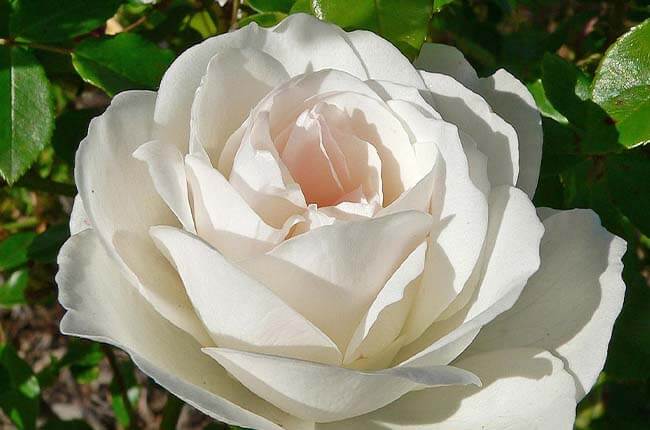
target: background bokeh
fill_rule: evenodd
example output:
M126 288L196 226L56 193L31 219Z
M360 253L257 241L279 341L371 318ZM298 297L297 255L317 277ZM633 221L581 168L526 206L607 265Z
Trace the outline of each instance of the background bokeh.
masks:
M73 179L74 154L91 118L104 110L113 95L125 89L155 89L164 71L180 52L204 39L254 22L271 27L292 12L308 12L348 29L369 29L389 39L412 60L425 40L456 45L483 77L503 67L527 84L542 112L545 138L540 184L535 197L536 206L593 208L607 228L628 241L624 275L627 289L623 311L615 326L606 366L592 392L578 405L577 429L650 429L650 163L650 5L649 1L559 0L228 0L0 0L0 234L0 428L36 429L141 428L230 428L207 418L164 391L134 368L125 353L107 346L62 336L57 329L63 310L56 301L56 253L69 234L67 224L75 190Z

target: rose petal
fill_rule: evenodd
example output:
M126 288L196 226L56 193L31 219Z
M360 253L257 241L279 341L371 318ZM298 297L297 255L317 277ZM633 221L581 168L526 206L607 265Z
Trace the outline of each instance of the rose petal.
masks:
M324 97L318 101L334 106L344 113L350 120L345 124L350 126L352 134L364 141L374 146L382 162L382 170L381 174L384 196L384 204L389 204L394 200L405 190L410 188L422 178L423 174L418 170L416 158L408 136L402 124L395 116L384 102L364 95L343 92ZM328 122L331 129L336 129L338 124L329 117Z
M140 146L132 155L137 159L146 162L154 185L161 197L176 216L186 230L192 233L196 232L190 206L186 174L183 157L175 146L155 141L151 141Z
M470 89L484 97L496 113L513 126L517 133L519 142L519 161L520 171L516 186L526 191L532 199L537 183L540 169L542 152L542 136L541 117L531 94L521 82L505 70L501 69L491 76L479 79L471 65L466 60L461 52L454 47L438 44L427 44L423 45L419 56L414 63L417 68L431 72L442 73L453 77Z
M614 322L622 307L625 289L621 276L622 266L621 259L626 250L626 242L604 230L594 212L587 210L562 211L544 220L546 230L541 246L541 268L529 281L524 291L513 308L501 315L485 327L470 348L471 353L517 346L531 346L547 349L563 359L578 385L577 400L581 399L591 388L604 364Z
M242 261L241 267L273 291L286 302L325 332L343 351L358 323L382 287L402 262L424 239L431 227L431 219L428 214L412 211L365 221L342 222L312 230L284 242L265 255Z
M209 63L205 74L197 91L192 107L192 121L190 153L200 153L202 147L215 164L218 160L229 136L240 127L254 106L275 87L285 81L289 80L289 76L283 65L270 55L255 49L229 49L215 55Z
M423 81L409 60L392 44L383 38L371 32L362 30L358 30L344 34L347 38L357 54L361 59L369 77L374 80L385 80L412 87L419 88L425 88Z
M208 161L201 157L189 154L186 158L186 163L192 194L196 226L198 235L230 259L239 260L268 251L284 239L295 220L288 220L284 228L276 229L265 223L221 174L210 166Z
M425 259L427 244L424 242L417 247L393 274L379 293L357 327L349 343L345 354L344 363L348 364L359 358L372 357L376 355L389 345L399 336L411 306L418 284L416 281L424 270Z
M395 361L406 363L447 364L468 346L480 328L511 307L520 295L528 279L539 267L539 245L543 232L543 227L536 215L535 209L525 193L514 187L501 186L491 191L489 223L481 264L476 267L479 272L476 285L468 285L473 294L468 305L449 318L435 322L416 341L401 350Z
M265 287L235 267L220 254L196 237L175 228L161 226L152 228L151 233L158 246L180 273L192 303L216 344L222 347L254 352L266 353L332 364L341 364L341 353L329 338Z
M210 340L194 313L179 278L169 264L156 250L148 235L149 226L158 224L178 225L177 219L157 193L145 164L133 158L132 153L142 144L151 140L152 117L156 93L144 91L127 91L117 95L105 113L91 121L87 137L82 142L76 155L75 180L88 217L94 229L111 256L116 260L127 277L165 318L190 333L202 342Z
M446 75L434 73L421 72L435 103L437 110L444 120L457 125L459 129L471 136L478 145L480 150L488 157L488 169L491 186L508 185L515 185L519 174L519 147L517 135L513 127L492 111L488 102L480 96L462 85L454 79Z
M83 202L80 195L78 193L74 198L72 210L70 214L70 218L69 225L71 235L76 234L84 230L92 227L85 210L83 206Z
M546 351L528 348L502 350L478 355L460 360L455 365L473 372L482 379L483 387L440 387L410 393L391 404L375 412L352 419L329 424L318 424L315 430L378 430L461 430L544 429L572 429L575 417L574 387L572 378L564 369L561 361Z
M164 75L160 85L154 118L157 125L153 135L155 139L178 146L182 153L187 153L190 131L190 112L195 93L212 57L228 49L258 49L270 55L283 65L290 76L325 69L335 69L345 71L366 80L367 74L363 65L341 29L333 25L325 23L305 14L295 14L289 16L274 28L264 29L252 23L239 30L209 39L189 49L176 59Z
M62 248L58 258L59 270L56 279L59 289L59 300L67 311L61 322L61 331L66 334L112 344L128 352L138 367L175 395L214 418L235 425L253 428L278 430L289 427L297 428L297 420L255 396L228 376L226 371L200 352L201 345L159 315L154 309L123 276L113 260L107 255L94 231L86 230L70 238Z
M390 403L410 391L432 386L481 384L479 380L472 373L449 366L402 367L373 372L365 372L287 358L219 348L204 348L204 352L216 360L244 385L256 394L282 409L302 419L323 422L345 419L375 410Z
M411 314L405 328L404 340L407 344L418 338L457 296L462 290L475 268L481 254L488 229L488 203L483 193L475 186L470 177L468 163L462 148L456 127L437 120L431 121L438 126L438 140L435 144L441 156L441 162L436 164L438 190L434 190L431 211L434 218L434 229L430 235L426 266ZM416 147L416 151L427 143L422 142Z
M254 118L250 127L245 134L234 158L232 169L229 175L229 180L233 187L256 213L269 224L277 228L282 227L291 216L303 212L307 205L300 186L296 184L288 169L280 158L269 133L269 126L268 113L264 112Z

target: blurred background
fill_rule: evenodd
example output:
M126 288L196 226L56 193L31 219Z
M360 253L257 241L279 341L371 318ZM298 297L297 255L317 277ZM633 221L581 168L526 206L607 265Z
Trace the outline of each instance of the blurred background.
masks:
M309 12L348 29L371 29L388 39L413 60L424 41L441 42L458 47L483 77L503 67L527 84L543 114L545 140L540 183L535 198L535 206L594 208L607 228L628 241L624 275L627 287L623 311L615 326L606 366L596 386L578 407L577 429L650 429L650 147L650 1L551 0L227 0L0 0L0 307L0 429L125 429L148 428L226 429L231 427L210 420L164 391L136 369L125 354L111 347L60 335L58 326L63 310L57 302L56 254L69 235L67 223L76 189L73 180L74 154L91 118L104 111L114 93L129 89L156 89L164 71L179 53L204 39L254 22L272 27L290 13Z

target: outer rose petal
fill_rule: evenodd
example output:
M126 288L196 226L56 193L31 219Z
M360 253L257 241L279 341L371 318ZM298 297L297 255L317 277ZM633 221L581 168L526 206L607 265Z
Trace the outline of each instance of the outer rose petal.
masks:
M564 369L561 361L546 351L530 348L493 351L460 360L453 365L472 371L481 378L484 387L440 387L410 393L393 403L375 412L352 419L328 424L318 424L316 430L497 430L510 429L515 430L546 429L572 430L575 417L575 388L572 378Z
M539 245L543 232L543 227L536 215L534 207L524 192L516 188L504 186L491 190L489 223L483 256L484 261L476 267L479 271L474 281L479 283L467 285L471 292L469 303L458 312L445 320L438 320L428 328L420 338L400 351L396 361L400 361L433 364L447 364L457 357L471 342L480 328L511 307L519 296L529 278L539 267Z
M517 182L517 186L525 191L532 199L537 183L540 169L542 152L542 137L541 117L531 94L521 82L504 69L500 69L492 76L479 79L475 71L465 58L461 52L454 47L440 44L427 44L423 45L419 56L414 63L416 67L427 71L446 74L451 76L486 99L494 111L514 127L517 133L519 142L519 159L520 173Z
M86 230L70 238L62 248L58 258L59 270L56 279L60 291L59 300L68 311L61 322L61 330L64 334L73 335L111 344L126 350L141 369L174 394L212 417L236 425L266 430L279 430L284 427L296 429L303 428L300 422L255 396L238 384L222 369L200 351L201 346L191 337L162 318L123 276L114 262L106 253L93 230Z
M400 367L378 371L360 371L283 357L245 352L219 348L205 348L204 351L220 363L243 384L261 397L302 419L318 422L327 422L348 418L375 410L395 400L410 391L432 386L480 384L480 380L470 372L450 366L434 366Z
M156 129L153 134L161 141L177 145L182 152L187 152L189 137L190 111L196 90L211 58L219 53L232 48L238 49L245 48L258 49L270 55L280 62L291 76L323 69L336 69L348 72L362 79L368 79L367 74L361 61L341 29L333 25L322 22L311 16L303 14L296 14L288 17L275 27L268 29L260 28L254 22L239 30L209 39L189 49L176 59L165 74L161 82L155 114Z
M153 225L178 225L178 220L158 194L147 170L146 164L132 157L133 152L142 144L151 138L152 119L156 93L147 91L127 91L117 95L104 114L92 120L86 137L81 143L76 156L75 179L87 215L96 233L112 257L116 260L127 277L165 318L190 333L202 342L210 340L196 316L178 276L166 260L157 251L148 235L148 228Z
M420 89L425 88L424 82L408 59L391 43L371 32L363 30L358 30L349 33L345 33L345 35L362 61L369 78L376 80L384 80L403 85Z
M84 230L92 227L89 220L84 207L83 206L83 202L80 195L77 194L74 199L72 210L70 215L70 219L69 226L71 235L76 234Z
M458 126L459 130L471 136L478 146L479 150L488 157L488 170L491 186L508 185L515 185L519 174L519 150L518 137L513 127L492 111L490 104L483 98L462 85L454 79L446 75L424 72L422 74L435 104L436 109L445 120Z
M625 287L621 277L622 266L621 259L627 248L624 241L606 231L600 224L596 215L590 210L574 210L556 213L544 221L546 232L541 243L541 268L529 281L521 296L513 308L500 316L482 330L466 354L497 349L521 346L531 346L547 349L564 359L577 384L577 401L590 390L603 366L614 322L622 307Z

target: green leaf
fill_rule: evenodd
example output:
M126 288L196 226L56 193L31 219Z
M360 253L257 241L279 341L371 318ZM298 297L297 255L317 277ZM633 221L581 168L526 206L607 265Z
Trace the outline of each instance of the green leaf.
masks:
M99 375L99 370L98 365L104 357L100 344L93 342L77 340L70 343L67 353L61 360L59 364L61 368L69 365L70 371L77 381L81 384L89 383L95 380Z
M27 289L29 276L27 270L24 269L13 272L4 284L0 285L0 307L10 307L16 305L25 303L25 290Z
M73 64L76 70L84 80L106 91L110 96L122 91L132 89L156 89L164 73L174 59L174 55L172 51L160 48L137 34L129 33L122 33L114 37L103 39L88 39L79 44L73 54Z
M70 235L69 226L66 224L61 224L59 225L51 226L44 232L35 237L28 249L28 258L32 260L49 263L55 262L60 248Z
M36 420L38 416L40 389L38 382L29 365L19 357L13 347L8 344L1 344L0 349L0 407L16 426L21 430L32 430L36 428Z
M132 361L123 361L118 364L120 371L127 393L128 400L133 408L137 403L140 394L140 390L135 377L134 369L135 369ZM124 402L124 398L122 395L121 390L116 378L114 378L109 387L111 394L112 405L113 411L117 420L122 426L127 427L129 426L131 420Z
M428 25L433 12L433 3L429 0L413 0L406 2L398 0L359 0L352 6L348 0L312 0L311 5L313 14L319 18L336 24L347 30L358 29L366 29L377 33L390 41L409 57L415 57L424 42L428 32Z
M593 100L600 104L616 121L616 127L620 135L620 142L627 147L633 147L650 141L650 19L631 30L620 38L608 49L599 66L593 82L592 93Z
M29 231L13 234L0 243L0 270L5 271L24 265L28 260L28 251L29 247L36 236L34 232Z
M182 409L185 403L177 397L170 393L167 393L167 400L163 411L162 420L160 426L160 430L176 430L178 426L178 420L180 416Z
M12 36L39 42L54 42L67 40L89 32L104 25L107 19L114 15L118 7L125 0L13 0L13 10L10 20L10 31Z
M287 16L285 13L279 12L266 12L248 16L244 18L238 22L238 27L243 27L247 25L252 22L255 22L259 25L263 27L269 27L273 26L277 24Z
M52 134L54 120L53 105L48 82L43 69L33 55L23 48L14 46L10 47L0 45L0 175L10 184L14 183L33 163L41 150L49 141Z
M620 211L629 218L632 223L647 236L650 236L650 198L650 158L647 153L641 150L628 151L619 155L607 157L606 162L609 189L613 202Z
M308 13L308 14L312 12L310 1L311 0L296 0L290 11L290 13L294 14L295 13Z
M622 93L603 102L602 106L615 121L619 136L620 143L629 148L648 143L650 140L650 85L644 85L630 88L623 91Z
M576 138L565 143L576 147L575 153L587 155L621 152L624 148L618 141L618 132L615 126L615 122L600 106L588 99L589 93L589 78L581 71L570 63L555 55L545 54L542 64L542 82L545 95L555 109L568 119L571 127L576 133Z
M457 0L434 0L434 4L433 9L434 7L434 12L439 12L446 6L456 1Z
M295 2L295 0L247 0L247 4L251 6L255 10L260 13L269 12L278 12L289 13L291 9Z
M568 123L567 118L555 109L547 97L542 82L540 78L534 82L527 85L528 89L531 93L541 114L558 122L564 124Z
M620 94L626 90L638 86L650 85L650 18L625 34L609 47L596 72L592 87L592 99L598 103L604 102Z

